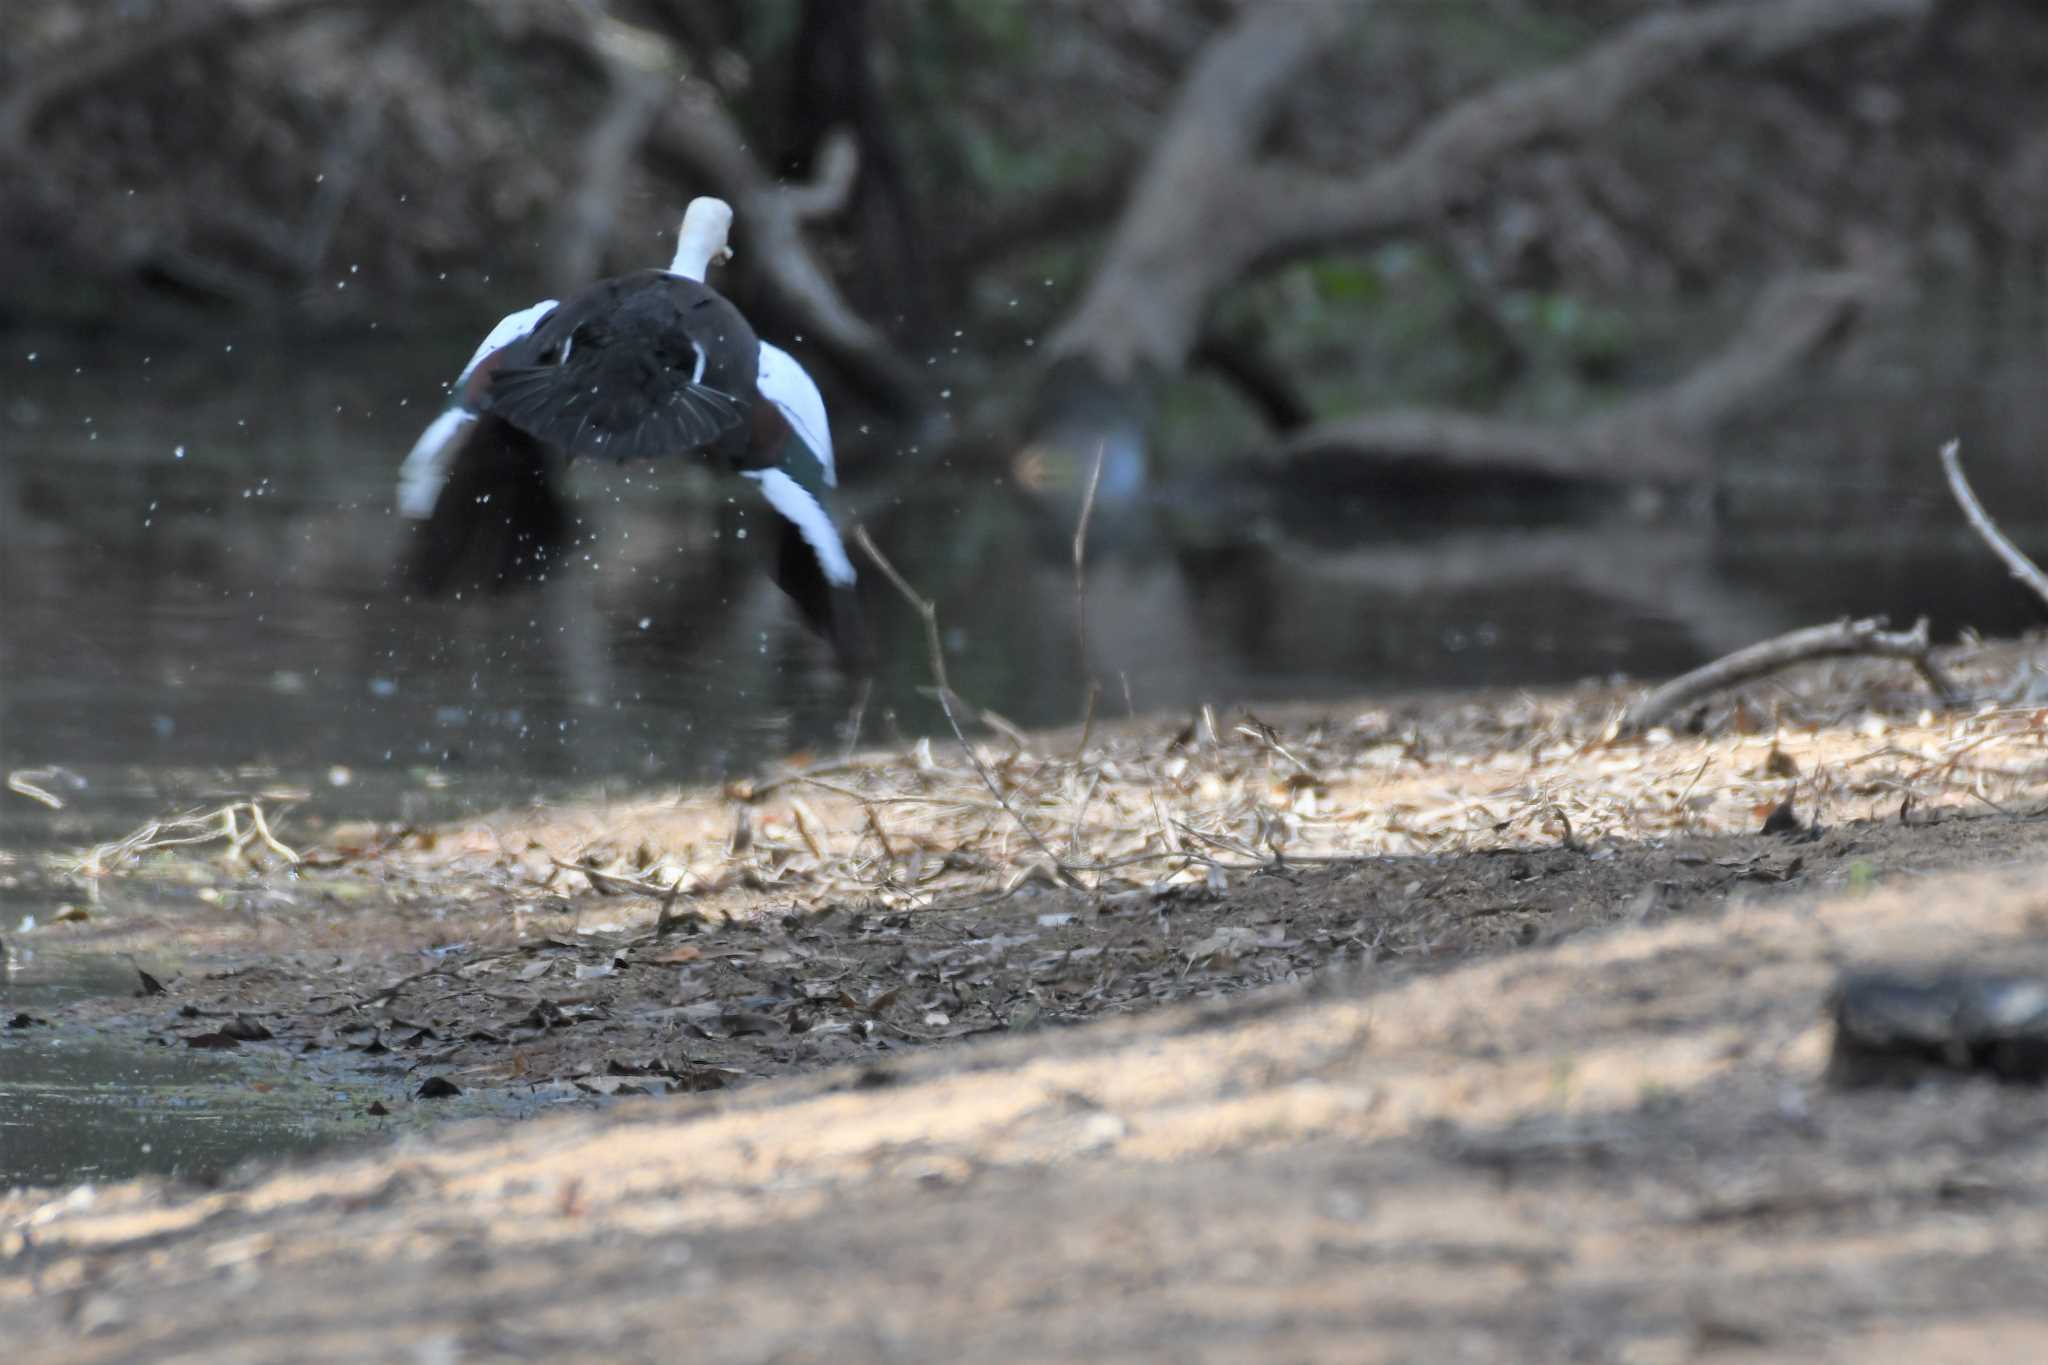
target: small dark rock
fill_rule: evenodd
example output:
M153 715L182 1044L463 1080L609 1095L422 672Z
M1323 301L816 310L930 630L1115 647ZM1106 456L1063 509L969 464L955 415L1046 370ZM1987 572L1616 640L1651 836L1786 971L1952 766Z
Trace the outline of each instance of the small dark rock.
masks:
M274 1035L262 1024L246 1015L237 1014L230 1022L222 1027L220 1032L227 1037L246 1042L271 1040Z
M1761 833L1768 835L1789 835L1801 833L1805 827L1796 814L1791 798L1787 797L1770 811L1761 828Z
M1829 999L1837 1034L1827 1073L1830 1083L1845 1087L1912 1083L1938 1073L1977 1073L2016 1083L2048 1082L2048 979L1960 969L1921 974L1878 970L1845 973Z
M427 1099L434 1099L458 1096L463 1092L452 1082L443 1077L436 1076L429 1078L423 1082L416 1093L416 1098Z

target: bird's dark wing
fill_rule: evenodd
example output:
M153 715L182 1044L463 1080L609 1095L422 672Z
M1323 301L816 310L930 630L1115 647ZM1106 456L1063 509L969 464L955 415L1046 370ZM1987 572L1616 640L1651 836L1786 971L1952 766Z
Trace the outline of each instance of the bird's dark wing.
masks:
M707 385L673 379L652 392L635 394L623 401L601 365L576 366L573 355L568 363L551 366L500 367L492 377L487 409L529 434L572 455L628 460L678 455L702 449L743 424L747 411L737 398Z
M570 542L570 518L557 487L548 452L518 429L489 415L475 423L453 451L446 485L424 519L414 522L401 570L408 589L430 597L450 592L497 591L542 579Z

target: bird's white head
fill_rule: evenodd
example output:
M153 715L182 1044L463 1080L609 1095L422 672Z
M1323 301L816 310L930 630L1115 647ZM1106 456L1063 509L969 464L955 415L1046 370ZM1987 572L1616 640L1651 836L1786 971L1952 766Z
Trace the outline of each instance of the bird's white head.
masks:
M703 282L710 265L728 262L733 254L727 240L733 216L732 209L725 201L711 197L700 197L692 200L686 209L670 273Z

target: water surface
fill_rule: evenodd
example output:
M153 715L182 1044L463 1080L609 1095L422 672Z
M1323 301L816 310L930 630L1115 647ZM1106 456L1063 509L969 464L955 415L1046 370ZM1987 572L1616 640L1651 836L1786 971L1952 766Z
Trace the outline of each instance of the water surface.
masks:
M407 820L722 776L792 751L837 745L853 695L764 572L767 523L739 488L684 470L579 473L572 484L582 542L570 560L532 589L427 602L405 592L394 570L413 531L390 510L395 466L434 403L435 360L402 362L377 338L306 352L256 338L192 344L45 338L0 353L0 768L35 771L62 809L0 791L0 934L13 956L0 1011L52 1010L77 993L130 991L133 964L64 955L47 929L62 887L28 871L50 852L117 837L155 815L265 792L288 820ZM1369 698L1419 690L1665 674L1777 631L1846 614L1932 615L1938 632L2020 630L2039 617L1954 518L1930 460L1940 424L1923 396L1869 384L1826 392L1733 436L1712 506L1656 517L1574 514L1505 496L1468 506L1247 474L1184 473L1103 516L1091 545L1086 613L1076 619L1068 532L1008 489L999 460L891 475L902 462L886 433L842 430L850 506L914 582L938 601L955 688L1023 725L1075 720L1092 680L1110 712ZM321 1081L276 1076L251 1090L258 1063L127 1050L88 1036L25 1029L0 1039L0 1183L217 1169L238 1154L314 1147L347 1128L305 1115ZM1942 388L2000 514L2025 541L2042 517L2017 454L2045 408L2023 366L1991 367ZM880 667L864 733L881 739L936 730L919 622L886 591L867 597ZM1813 451L1862 451L1853 465Z

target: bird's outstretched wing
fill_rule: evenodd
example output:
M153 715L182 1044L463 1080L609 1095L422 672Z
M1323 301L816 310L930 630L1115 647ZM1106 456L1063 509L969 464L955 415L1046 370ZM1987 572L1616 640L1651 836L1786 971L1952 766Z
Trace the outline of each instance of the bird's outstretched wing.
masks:
M822 482L827 487L836 487L836 472L833 446L825 406L817 386L798 362L785 351L764 341L760 345L758 387L761 395L778 409L791 428L822 466Z
M401 466L398 488L398 510L409 519L424 520L432 516L453 462L469 435L478 415L473 379L489 370L493 358L540 326L558 307L556 300L546 300L502 318L487 334L450 388L449 403L417 440Z

